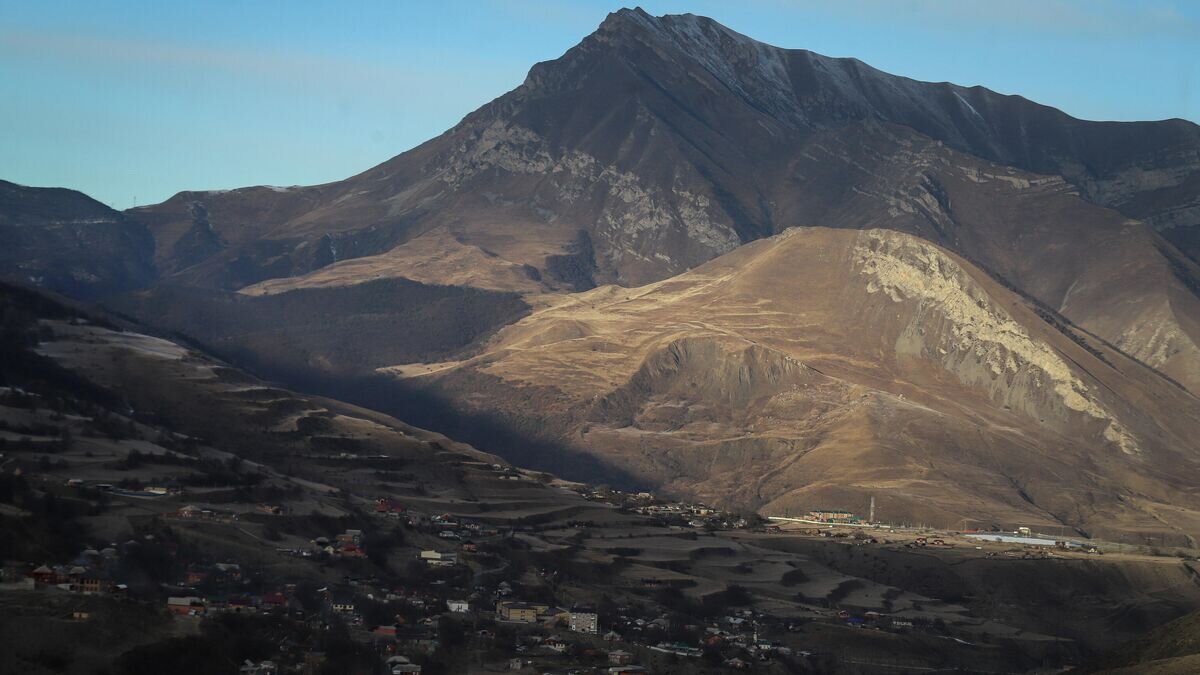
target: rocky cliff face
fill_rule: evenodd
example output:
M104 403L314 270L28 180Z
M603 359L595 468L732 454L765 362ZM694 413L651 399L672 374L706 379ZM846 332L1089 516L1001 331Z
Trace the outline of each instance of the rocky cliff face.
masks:
M0 249L0 276L10 280L33 285L77 298L92 299L148 285L156 277L152 260L153 238L145 228L122 214L78 192L55 188L31 188L0 180L0 239L5 243Z
M1058 420L1060 429L1068 431L1077 412L1104 423L1103 438L1129 455L1141 451L1137 440L1073 371L1068 361L1047 343L1034 338L1020 323L993 301L985 289L973 280L965 269L928 242L871 231L866 241L856 244L852 254L861 274L866 277L868 294L883 293L896 304L907 305L909 317L895 343L897 357L931 361L966 384L985 391L995 404L1024 413L1045 425L1047 417Z

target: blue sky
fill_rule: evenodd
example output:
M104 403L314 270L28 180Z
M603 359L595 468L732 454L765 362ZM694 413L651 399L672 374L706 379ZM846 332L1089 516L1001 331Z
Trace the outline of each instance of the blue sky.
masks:
M358 173L448 129L470 111L520 83L533 63L558 57L622 4L597 0L360 1L356 2L71 2L0 0L0 178L30 184L77 188L117 208L160 201L181 190L321 183ZM855 56L883 70L920 79L982 85L1006 93L1017 93L1087 119L1200 119L1200 3L1048 0L738 0L641 3L652 14L690 12L706 15L764 42L836 56Z

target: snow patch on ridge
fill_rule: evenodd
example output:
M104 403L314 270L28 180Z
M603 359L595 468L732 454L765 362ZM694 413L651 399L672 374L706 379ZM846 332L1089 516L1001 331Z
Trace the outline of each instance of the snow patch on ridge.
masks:
M977 118L981 121L983 121L983 117L967 100L956 91L952 93L958 101L964 106Z

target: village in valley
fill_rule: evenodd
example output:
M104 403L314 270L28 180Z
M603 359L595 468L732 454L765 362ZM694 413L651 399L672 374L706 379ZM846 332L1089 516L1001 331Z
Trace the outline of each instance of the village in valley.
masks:
M573 482L507 464L498 458L368 411L282 390L158 339L123 332L78 319L39 322L38 357L48 359L35 379L0 390L0 631L12 638L2 671L36 673L239 672L246 675L285 673L520 673L883 672L990 664L995 671L1073 663L1093 648L1094 580L1120 569L1139 613L1165 615L1196 594L1194 560L1177 551L1090 542L1087 547L1028 531L966 532L877 523L872 505L763 517L636 491ZM1011 589L1043 595L1067 610L1010 603ZM140 401L110 396L116 385L146 393Z
M196 632L205 621L260 621L294 630L268 658L244 660L240 673L327 672L331 658L360 664L366 672L410 673L455 672L465 665L490 671L541 672L560 666L571 672L641 673L693 659L735 670L813 656L766 637L789 628L771 616L748 608L753 603L745 589L727 588L728 602L710 603L703 621L659 603L658 595L686 605L680 584L651 575L632 581L629 594L646 600L624 604L605 593L594 594L584 585L578 563L560 565L562 545L547 544L568 529L603 528L594 522L515 523L419 510L397 498L381 496L352 511L366 523L301 541L272 533L294 516L293 506L280 504L182 503L189 495L177 485L143 486L134 490L72 478L50 486L53 478L16 472L14 478L40 482L47 493L111 504L127 500L138 510L151 505L156 512L137 536L99 549L88 547L68 561L6 561L0 591L13 598L23 592L45 596L50 605L76 607L69 619L83 625L119 608L170 615L181 634ZM478 464L471 469L540 490L575 492L582 503L613 517L613 526L661 529L666 533L756 528L764 532L760 518L735 516L701 505L660 501L647 493L627 495L616 490L546 487L538 477L502 466ZM189 531L217 532L224 529L245 533L265 545L245 560L235 555L210 556L187 543ZM264 556L299 560L329 572L330 583L275 578ZM145 557L161 558L163 579L153 587L136 581ZM448 651L464 649L471 658L442 661ZM609 567L628 565L620 551ZM183 504L172 510L157 510L171 503Z
M636 493L564 483L539 474L462 458L454 462L477 491L487 482L505 486L509 500L537 503L529 494L544 493L545 513L506 511L504 501L378 496L367 498L324 485L330 515L296 515L301 506L285 498L274 503L196 502L197 494L173 484L127 489L52 475L24 474L48 494L105 504L107 509L154 512L130 520L140 523L135 537L100 548L87 547L68 560L5 561L3 597L38 594L55 607L74 607L69 620L85 625L110 612L167 613L177 635L203 634L205 623L227 623L231 630L266 625L279 643L239 662L242 674L353 672L402 674L451 672L610 673L745 671L760 672L821 672L847 655L830 651L825 632L846 629L953 640L958 648L975 646L947 623L967 616L930 598L927 612L897 589L882 589L877 602L865 602L863 582L846 578L811 596L802 591L812 578L787 555L769 552L770 540L823 540L843 546L984 548L937 536L870 525L847 511L816 510L801 518L768 519ZM986 554L1047 558L1051 549L994 543ZM196 539L217 535L238 543L207 552ZM327 524L326 529L298 531L296 520ZM147 579L146 559L156 560L161 576Z

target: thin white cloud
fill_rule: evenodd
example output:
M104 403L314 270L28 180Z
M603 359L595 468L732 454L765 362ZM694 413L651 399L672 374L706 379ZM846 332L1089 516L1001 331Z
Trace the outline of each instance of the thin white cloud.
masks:
M0 53L41 61L59 61L73 68L86 69L114 67L125 73L130 68L161 68L177 70L182 76L190 73L213 74L290 87L300 86L341 93L367 94L381 90L430 90L443 88L448 77L473 70L465 64L427 69L402 68L388 63L364 62L328 54L298 51L290 52L143 40L48 32L38 33L0 29ZM486 70L486 66L480 64L479 70Z

